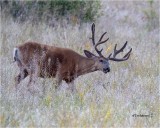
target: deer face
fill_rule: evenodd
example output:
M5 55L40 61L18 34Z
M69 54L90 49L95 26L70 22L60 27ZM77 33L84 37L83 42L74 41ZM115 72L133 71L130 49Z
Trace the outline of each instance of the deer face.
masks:
M84 52L86 56L87 57L93 59L95 61L95 65L93 66L95 66L97 70L103 71L105 73L110 72L110 69L108 60L102 57L98 57L92 53L86 50L84 50Z
M103 71L105 73L110 72L110 69L108 60L105 59L101 57L99 59L99 56L96 60L96 64L99 70Z

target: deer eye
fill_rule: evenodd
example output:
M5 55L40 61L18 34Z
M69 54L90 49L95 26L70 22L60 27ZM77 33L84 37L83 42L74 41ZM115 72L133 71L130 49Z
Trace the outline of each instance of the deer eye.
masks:
M98 60L101 62L103 62L103 60Z

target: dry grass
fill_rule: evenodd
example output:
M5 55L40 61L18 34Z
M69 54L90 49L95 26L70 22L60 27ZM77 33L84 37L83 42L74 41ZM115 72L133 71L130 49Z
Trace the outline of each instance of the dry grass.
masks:
M111 52L116 42L120 47L127 39L129 42L127 51L131 46L133 50L131 57L128 61L120 63L110 62L111 68L111 72L105 75L101 72L96 72L82 76L76 79L74 83L77 89L77 93L73 94L67 90L67 84L64 82L60 90L56 92L54 88L55 84L55 79L43 79L39 78L34 87L37 93L33 95L27 91L27 87L28 77L20 85L17 94L14 88L14 78L18 72L18 66L13 62L12 55L13 47L26 41L33 40L39 42L57 46L70 48L83 55L83 49L91 49L89 42L91 24L86 24L83 26L72 26L68 25L67 28L62 28L60 25L55 28L51 28L45 24L31 25L29 21L22 24L15 22L10 18L1 18L1 49L0 54L1 64L0 71L1 83L0 88L1 92L0 101L1 107L0 119L1 127L50 127L54 126L59 127L158 127L159 111L159 88L158 84L160 59L159 52L159 26L155 29L149 32L145 27L147 23L139 18L144 16L141 8L146 8L148 7L147 3L139 2L128 2L126 5L123 1L118 6L116 2L103 3L104 14L96 23L96 27L99 35L107 29L110 40L107 45L112 47L104 52L104 54ZM133 117L132 114L138 114L149 115L149 117ZM158 14L158 8L155 2L155 10ZM112 9L116 11L109 13Z

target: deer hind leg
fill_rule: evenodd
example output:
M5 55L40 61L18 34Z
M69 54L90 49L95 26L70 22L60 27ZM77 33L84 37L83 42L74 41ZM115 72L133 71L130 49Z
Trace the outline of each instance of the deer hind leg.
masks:
M26 69L21 69L20 74L19 72L18 76L15 77L15 81L16 85L15 83L17 89L17 85L24 79L28 76L28 73Z
M29 81L27 85L28 89L29 92L33 94L34 94L34 92L31 88L31 84L33 83L33 73L31 71L29 74Z

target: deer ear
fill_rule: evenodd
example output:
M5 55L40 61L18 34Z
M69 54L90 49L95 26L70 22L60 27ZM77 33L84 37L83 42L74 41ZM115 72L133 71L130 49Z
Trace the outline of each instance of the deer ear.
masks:
M96 56L92 53L86 50L84 50L84 52L86 56L86 57L91 58Z

